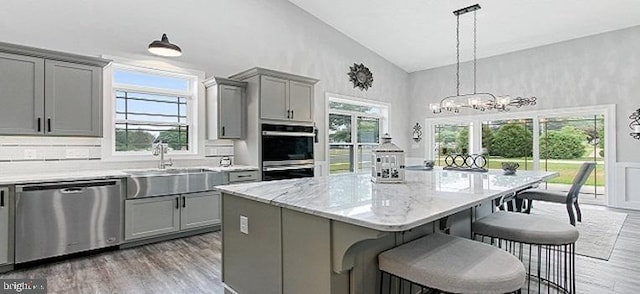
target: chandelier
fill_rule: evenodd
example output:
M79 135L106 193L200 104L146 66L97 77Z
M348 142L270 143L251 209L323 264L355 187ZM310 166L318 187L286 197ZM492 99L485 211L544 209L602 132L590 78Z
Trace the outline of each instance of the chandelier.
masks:
M453 13L456 17L457 24L456 33L456 55L457 59L456 66L456 95L443 98L439 103L433 103L429 105L433 113L441 113L443 110L458 113L461 108L469 108L482 111L489 110L508 111L510 107L514 107L519 108L523 106L535 105L537 97L519 97L513 98L507 95L499 96L489 93L478 93L476 89L477 61L476 53L477 49L477 24L476 11L481 9L479 3L471 6L454 11ZM474 20L473 41L473 93L467 94L460 94L460 16L473 11Z

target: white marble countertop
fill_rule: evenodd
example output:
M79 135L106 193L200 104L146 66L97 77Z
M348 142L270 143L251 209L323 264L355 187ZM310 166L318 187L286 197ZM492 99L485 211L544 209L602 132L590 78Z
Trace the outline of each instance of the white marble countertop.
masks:
M124 178L130 175L125 172L136 170L140 171L145 170L158 170L154 168L150 168L148 169L126 169L104 170L92 170L70 171L55 171L27 173L4 175L0 175L0 185L29 184L36 183L63 181L72 181L97 179ZM179 167L175 167L176 169L185 168L200 168L210 170L216 172L245 171L254 170L258 170L258 167L252 166L237 165L235 166L224 167L216 166L217 167L207 166Z
M501 170L493 170L486 173L435 170L431 171L406 171L406 184L376 184L371 182L369 174L345 174L326 177L308 178L218 186L222 192L306 213L382 231L403 231L419 226L472 207L482 202L500 197L530 186L534 184L557 176L557 172L518 171L516 175L504 176Z

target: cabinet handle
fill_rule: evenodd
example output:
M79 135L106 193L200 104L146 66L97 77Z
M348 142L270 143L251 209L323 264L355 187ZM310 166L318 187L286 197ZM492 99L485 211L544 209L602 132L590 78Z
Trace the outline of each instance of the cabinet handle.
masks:
M287 119L290 119L290 110L287 110Z
M51 132L51 118L47 118L47 128L48 132Z
M39 116L37 119L37 132L41 132L41 119Z
M185 208L186 208L186 197L183 196L182 199L182 207Z
M222 130L222 136L225 136L225 128L223 125Z
M180 201L179 197L177 198L176 199L176 209L180 209Z
M294 112L295 111L291 110L291 119L294 119Z
M2 190L0 192L0 207L4 207L5 205L5 192L6 191Z

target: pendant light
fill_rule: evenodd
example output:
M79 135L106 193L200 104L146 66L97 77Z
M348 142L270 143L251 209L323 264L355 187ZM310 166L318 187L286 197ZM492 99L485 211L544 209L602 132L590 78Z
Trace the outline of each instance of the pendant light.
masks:
M456 66L456 95L443 98L439 103L434 103L430 104L430 108L433 113L441 113L443 110L458 113L461 108L469 108L482 111L489 110L508 111L510 106L519 108L523 106L535 105L537 98L533 97L526 98L521 97L513 98L507 95L503 96L497 96L491 93L478 93L476 90L476 72L477 59L476 55L477 47L477 24L476 11L481 9L479 3L471 6L456 10L452 13L456 16L457 25L456 32L456 55L457 59ZM473 42L473 93L467 94L460 94L460 16L473 11L474 21Z
M174 57L181 56L182 52L180 47L174 44L170 43L166 34L163 34L161 40L154 40L148 47L148 51L156 55L168 57Z

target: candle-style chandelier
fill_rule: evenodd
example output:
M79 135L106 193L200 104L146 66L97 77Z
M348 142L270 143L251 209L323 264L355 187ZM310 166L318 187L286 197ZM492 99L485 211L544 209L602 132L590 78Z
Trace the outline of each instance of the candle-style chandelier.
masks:
M514 107L519 108L523 106L535 105L537 97L519 97L513 98L507 95L501 96L497 96L491 93L478 93L476 88L477 62L476 51L477 53L477 24L476 11L481 9L479 3L471 6L460 9L453 12L456 17L457 24L456 35L456 55L457 59L456 68L456 95L443 98L439 103L433 103L429 105L433 113L441 113L443 110L458 113L461 108L470 108L482 111L489 110L508 111L510 107ZM473 46L473 93L469 94L460 94L460 16L469 12L473 12L474 17Z

